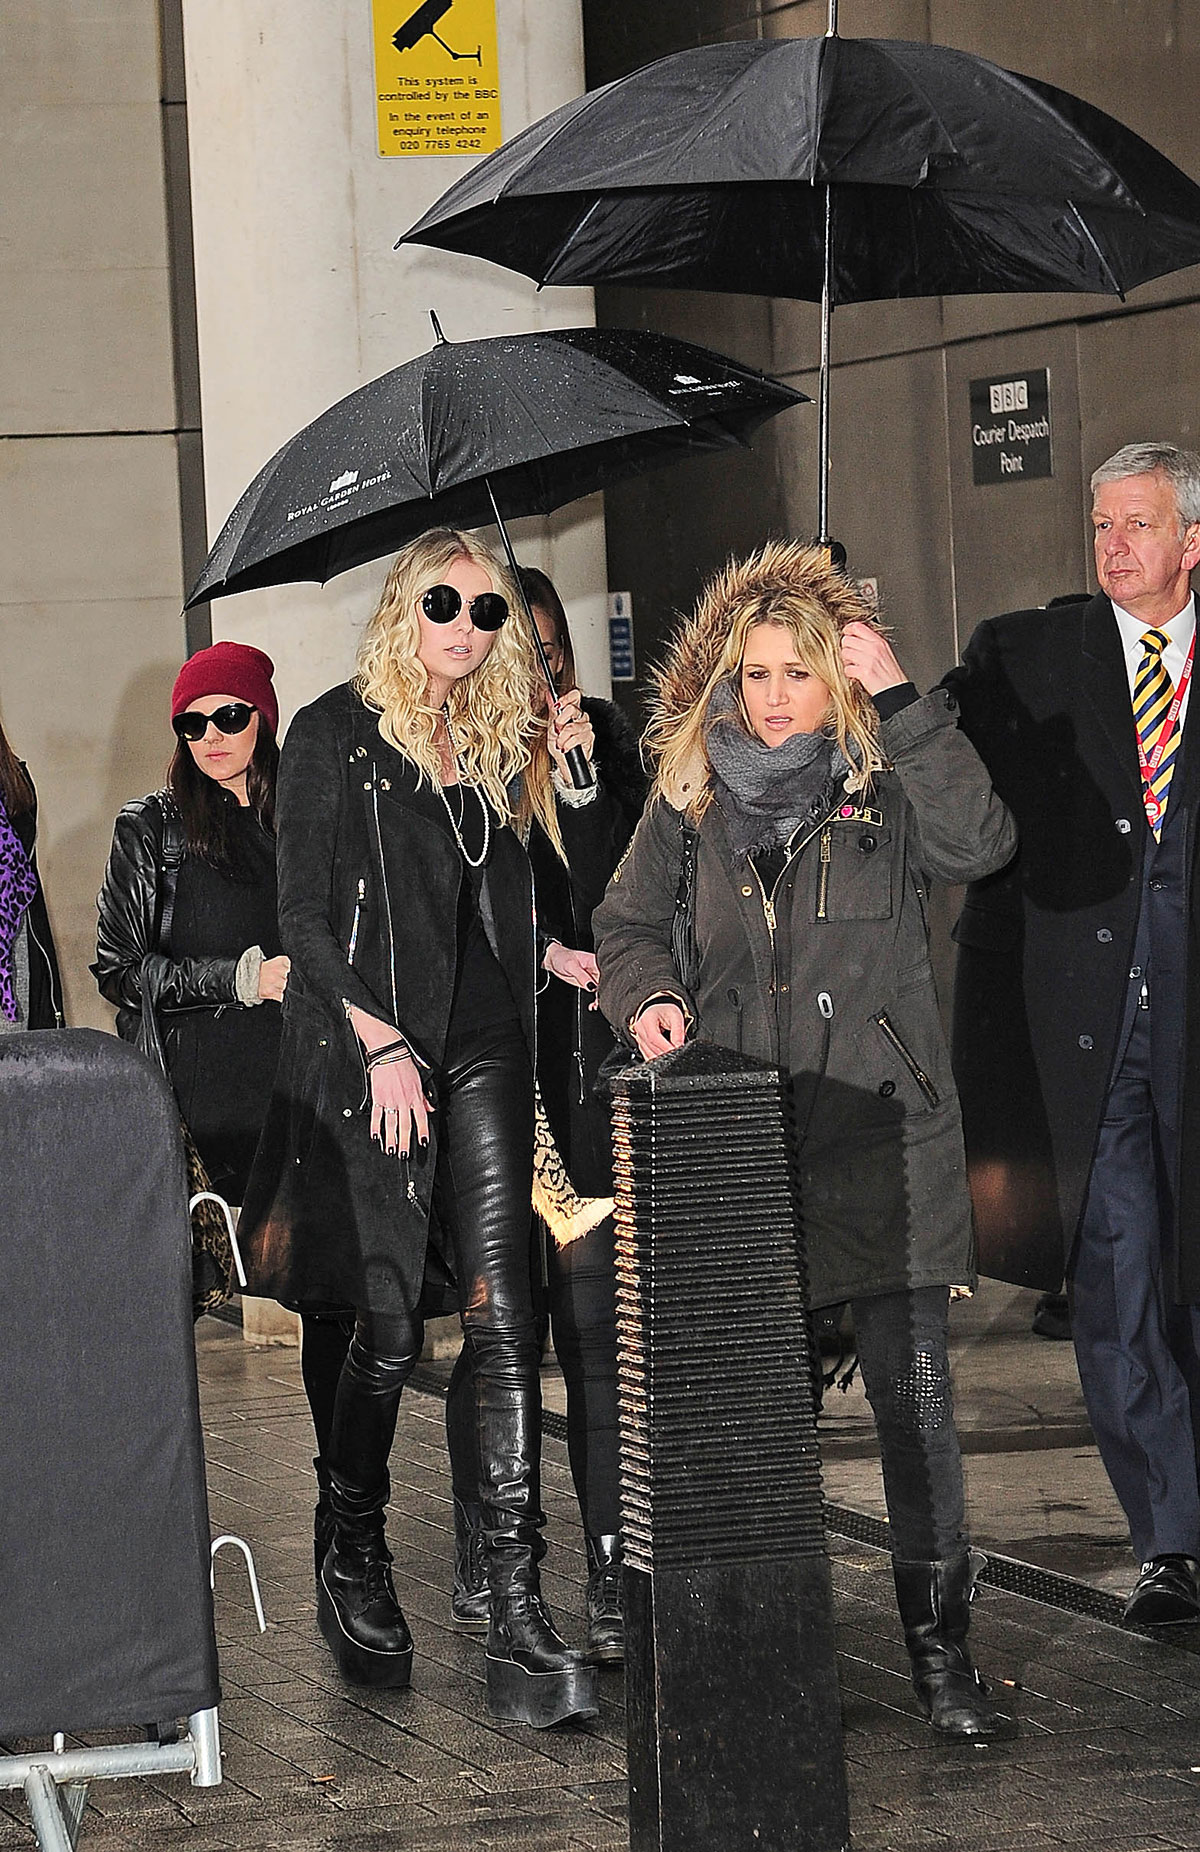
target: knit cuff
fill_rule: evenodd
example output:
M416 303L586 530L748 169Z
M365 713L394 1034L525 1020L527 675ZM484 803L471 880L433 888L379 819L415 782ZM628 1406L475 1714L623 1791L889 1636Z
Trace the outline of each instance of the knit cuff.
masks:
M599 783L594 779L591 785L581 790L562 777L556 765L552 765L552 780L556 798L570 808L581 808L593 802L599 794Z
M889 719L894 714L915 702L920 696L914 683L907 681L882 690L871 698L881 721Z
M235 989L238 1002L247 1008L263 1002L259 990L260 976L264 955L261 947L256 945L246 949L238 960L235 970Z

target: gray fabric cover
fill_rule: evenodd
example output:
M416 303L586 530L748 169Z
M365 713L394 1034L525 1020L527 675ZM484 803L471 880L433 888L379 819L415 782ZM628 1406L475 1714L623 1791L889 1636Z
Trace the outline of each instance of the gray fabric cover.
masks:
M0 1738L161 1723L215 1705L219 1696L208 1565L209 1533L192 1328L190 1245L178 1115L165 1082L137 1052L99 1031L45 1031L0 1039L0 1666Z

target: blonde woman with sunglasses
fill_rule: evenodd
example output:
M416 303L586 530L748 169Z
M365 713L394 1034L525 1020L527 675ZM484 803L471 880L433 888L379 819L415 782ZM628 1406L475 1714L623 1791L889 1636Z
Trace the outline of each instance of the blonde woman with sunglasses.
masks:
M401 1392L422 1350L421 1294L431 1240L451 1260L476 1391L491 1617L487 1645L487 1692L493 1714L539 1727L596 1712L594 1675L559 1637L540 1596L539 1351L528 1262L534 1123L534 995L545 968L578 982L570 952L538 941L530 863L512 823L537 730L549 728L554 763L585 736L576 708L534 716L535 659L516 590L501 563L474 536L439 528L408 544L396 558L362 642L356 676L295 716L282 755L278 814L281 935L292 964L279 1076L242 1223L254 1289L307 1311L352 1306L355 1330L336 1388L326 1471L333 1532L318 1577L318 1621L345 1678L392 1689L409 1683L413 1641L394 1591L384 1533L389 1458ZM535 812L558 838L550 779L526 792Z

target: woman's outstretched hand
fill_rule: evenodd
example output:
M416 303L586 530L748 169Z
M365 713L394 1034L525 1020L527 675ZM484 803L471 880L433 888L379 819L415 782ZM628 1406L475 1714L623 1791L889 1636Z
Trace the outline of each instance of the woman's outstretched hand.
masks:
M687 1029L685 1014L680 1004L667 1000L656 1000L646 1005L632 1024L632 1033L640 1051L646 1060L651 1060L673 1048L682 1046L686 1039Z
M568 947L557 941L550 941L543 958L543 967L561 980L582 990L595 992L599 978L598 964L594 954L583 950Z
M580 690L573 688L564 693L558 701L551 715L548 737L549 748L562 777L569 783L570 776L566 763L566 756L574 747L581 747L590 763L594 755L595 739L591 722L582 711Z
M843 662L848 678L859 683L872 696L905 683L908 679L886 638L873 626L864 622L852 622L844 628L841 638Z

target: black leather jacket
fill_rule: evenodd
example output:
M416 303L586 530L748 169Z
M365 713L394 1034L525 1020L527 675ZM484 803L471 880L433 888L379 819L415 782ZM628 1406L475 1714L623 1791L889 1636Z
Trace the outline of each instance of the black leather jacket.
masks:
M130 803L119 812L104 881L97 900L99 914L96 961L90 967L102 995L117 1008L117 1031L125 1040L136 1040L141 1014L143 964L149 955L155 1008L161 1011L213 1008L238 1003L235 979L238 960L227 957L167 958L158 949L163 903L165 818L173 800L165 790Z

